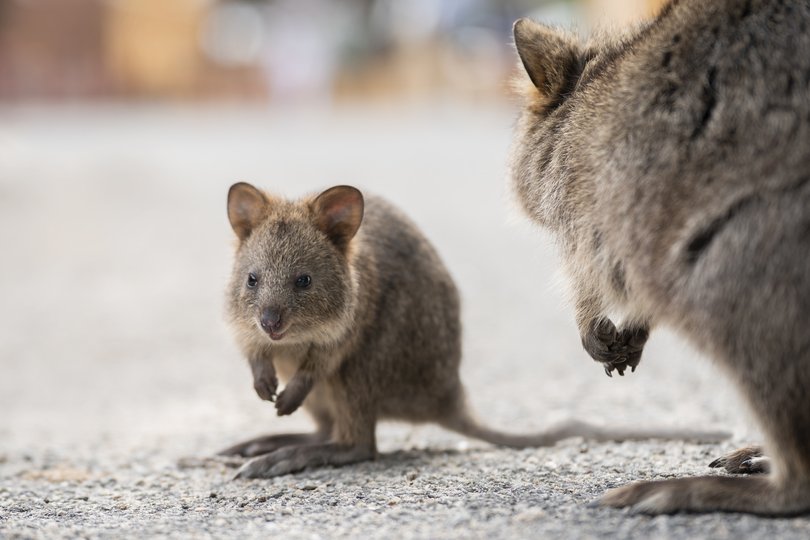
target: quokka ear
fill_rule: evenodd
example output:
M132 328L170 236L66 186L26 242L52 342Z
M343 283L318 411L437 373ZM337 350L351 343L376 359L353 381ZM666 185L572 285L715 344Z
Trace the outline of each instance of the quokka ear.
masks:
M243 241L249 236L251 232L262 220L265 216L269 202L266 196L251 184L240 182L232 185L229 190L227 206L228 210L228 217L232 227L238 238Z
M576 37L566 32L537 23L525 18L517 20L513 26L513 34L518 55L528 76L536 88L544 97L552 98L564 91L571 83L572 78L578 76L582 54L582 48Z
M324 191L312 201L311 208L314 214L317 226L338 248L345 250L350 240L354 237L362 222L364 211L364 199L362 193L356 188L349 186L337 186Z

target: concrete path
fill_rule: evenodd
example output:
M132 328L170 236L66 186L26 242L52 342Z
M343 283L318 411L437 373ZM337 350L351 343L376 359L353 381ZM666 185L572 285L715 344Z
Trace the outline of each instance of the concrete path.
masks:
M767 520L737 515L642 517L585 506L606 489L635 480L707 473L710 459L756 437L734 394L712 367L679 339L662 331L655 333L636 374L610 379L581 350L552 244L513 210L506 193L505 168L513 111L501 107L436 105L431 106L301 112L257 109L73 108L0 108L0 538L54 537L417 538L809 538L810 518ZM288 196L346 182L388 197L418 221L443 255L463 292L466 355L462 372L475 409L486 422L517 431L538 429L571 417L612 425L720 427L732 430L736 439L719 445L653 442L598 444L572 439L552 448L513 451L466 440L434 427L385 424L378 429L380 460L345 468L317 470L266 481L230 481L234 468L205 459L223 447L257 434L309 429L304 412L282 420L253 394L249 369L234 347L221 313L233 242L225 214L226 188L235 181L248 180Z

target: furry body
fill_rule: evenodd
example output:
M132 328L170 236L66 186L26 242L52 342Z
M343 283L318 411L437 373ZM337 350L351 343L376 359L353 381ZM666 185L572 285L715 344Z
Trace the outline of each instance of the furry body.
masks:
M375 431L377 421L386 419L437 423L452 430L497 444L516 447L551 445L565 437L581 436L599 440L662 437L716 439L723 434L675 431L605 430L574 421L534 435L512 435L482 426L468 412L459 373L461 354L460 302L454 282L433 247L409 219L381 198L363 196L355 189L344 185L295 202L270 196L247 184L235 184L229 193L229 217L239 240L228 297L229 313L240 347L252 366L255 390L261 398L274 402L279 415L291 414L302 405L317 423L316 433L272 435L248 441L226 450L225 454L255 457L238 472L241 477L270 477L320 465L339 465L373 458L376 452ZM277 394L279 379L287 385Z
M722 365L748 401L768 437L771 472L767 478L706 478L639 484L608 493L603 503L650 512L726 510L785 515L810 509L810 188L810 2L745 0L681 0L670 3L657 18L631 34L603 42L584 43L565 33L524 20L515 23L516 46L530 79L513 149L512 181L522 206L533 220L555 232L575 291L576 317L585 349L609 371L637 366L648 331L656 324L670 325ZM617 329L608 317L617 311L624 317Z

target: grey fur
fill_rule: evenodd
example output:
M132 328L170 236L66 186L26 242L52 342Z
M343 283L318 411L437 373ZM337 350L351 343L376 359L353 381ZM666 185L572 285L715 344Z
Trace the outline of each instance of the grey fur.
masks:
M522 207L533 220L555 232L575 293L576 319L587 351L610 371L633 365L634 337L660 323L674 328L720 364L743 393L766 433L771 472L766 478L701 478L638 484L609 492L601 502L651 513L723 510L776 515L810 511L810 181L810 2L779 0L677 0L668 4L654 20L622 36L584 42L567 33L521 19L514 27L517 50L534 83L550 74L560 92L529 82L525 85L526 103L516 129L511 168L512 182ZM623 321L616 330L607 317L618 312Z
M468 413L459 373L461 338L459 298L453 281L433 247L410 220L390 204L374 196L365 200L357 189L342 185L299 201L286 201L266 194L247 184L235 184L229 192L229 217L239 240L228 296L229 313L241 349L251 364L256 392L264 400L274 401L279 415L291 414L303 405L318 425L316 433L273 435L250 440L225 450L223 454L253 457L237 474L241 477L270 477L320 465L341 465L375 457L375 427L378 420L391 419L413 422L434 422L452 430L497 444L516 447L551 445L566 437L581 436L597 439L685 438L717 441L724 433L671 431L605 430L575 421L534 435L512 435L482 426ZM311 285L302 289L294 285L301 275L311 275ZM277 395L278 377L287 383ZM253 274L256 282L246 283L249 274Z

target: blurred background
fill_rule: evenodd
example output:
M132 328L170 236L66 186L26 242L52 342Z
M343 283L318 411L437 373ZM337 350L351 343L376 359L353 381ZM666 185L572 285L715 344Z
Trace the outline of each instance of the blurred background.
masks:
M278 103L318 101L389 100L450 94L454 98L503 99L505 79L515 64L510 44L510 24L520 16L586 29L595 24L625 23L652 13L664 0L178 0L1 0L0 5L0 99L7 102L39 100L158 100L195 101L228 99Z
M167 454L208 453L252 434L306 428L305 414L277 420L272 408L255 397L247 367L235 348L223 316L224 289L230 269L234 239L224 212L228 185L244 180L291 197L345 182L387 196L413 218L436 245L457 280L464 300L465 356L463 377L472 389L473 405L487 420L518 429L538 428L571 416L624 424L727 425L732 409L708 364L682 359L694 355L681 340L656 332L648 348L646 363L631 377L608 379L581 349L551 240L527 224L510 203L506 171L511 127L519 105L506 89L517 65L511 44L511 23L522 15L588 32L594 26L622 26L656 11L661 0L221 0L0 0L0 471L20 455L88 456L70 448L114 449L141 445ZM449 434L403 426L382 431L381 449L441 443Z

